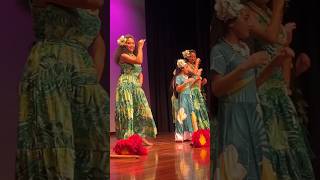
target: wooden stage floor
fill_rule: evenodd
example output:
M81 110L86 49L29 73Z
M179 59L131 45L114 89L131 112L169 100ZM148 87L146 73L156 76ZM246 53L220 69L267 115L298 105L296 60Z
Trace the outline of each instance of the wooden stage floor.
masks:
M190 142L178 143L174 143L174 135L173 134L162 134L158 135L155 144L148 148L148 156L142 156L138 159L118 159L110 158L110 179L113 180L207 180L210 176L210 148L193 148L190 146ZM112 149L115 145L116 139L113 134L110 138L110 143L111 153L113 153Z

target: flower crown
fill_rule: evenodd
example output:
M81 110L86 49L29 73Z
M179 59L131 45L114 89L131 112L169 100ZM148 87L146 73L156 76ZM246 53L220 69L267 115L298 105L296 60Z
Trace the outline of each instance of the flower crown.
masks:
M190 53L191 54L189 50L186 50L182 52L183 57L185 58L190 57Z
M177 67L181 69L182 68L187 64L184 59L179 59L177 62Z
M232 19L233 19L239 16L241 11L244 7L240 2L240 0L216 0L215 6L214 6L218 19L223 20L221 21L226 21Z
M126 37L122 35L122 37L121 35L117 41L118 45L120 46L124 46L127 40L127 38Z

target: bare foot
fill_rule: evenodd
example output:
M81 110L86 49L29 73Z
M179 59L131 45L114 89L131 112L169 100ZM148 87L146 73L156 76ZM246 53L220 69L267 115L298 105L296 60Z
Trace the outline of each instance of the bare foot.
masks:
M154 144L150 142L144 138L142 138L144 145L148 146L152 146Z

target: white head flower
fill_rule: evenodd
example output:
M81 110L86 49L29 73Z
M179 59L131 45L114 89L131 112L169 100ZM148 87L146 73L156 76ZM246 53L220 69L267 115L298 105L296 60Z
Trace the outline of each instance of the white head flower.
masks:
M182 68L187 64L184 59L179 59L177 62L177 66L178 68Z
M127 40L128 39L124 37L126 36L121 35L123 36L119 36L121 37L117 40L118 45L120 46L124 46Z
M216 0L215 6L214 7L217 14L218 19L225 21L236 18L240 15L240 11L245 7L240 3L240 0Z
M190 57L190 51L188 50L186 50L182 52L183 57L185 58Z

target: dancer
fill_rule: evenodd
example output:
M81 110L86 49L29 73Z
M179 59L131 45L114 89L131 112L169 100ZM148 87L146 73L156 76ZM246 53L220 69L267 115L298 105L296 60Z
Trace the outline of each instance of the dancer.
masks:
M99 85L98 74L94 62L105 58L103 41L99 33L100 29L100 20L97 12L89 9L99 9L102 5L100 1L92 1L88 2L80 1L63 1L35 0L30 3L36 40L29 55L20 84L20 110L18 126L18 134L16 168L16 179L90 179L108 179L108 174L106 163L109 159L108 139L106 135L109 122L109 101L106 91ZM94 46L92 57L88 53L89 46Z
M135 45L134 37L130 35L121 36L118 40L118 49L116 53L115 59L117 63L121 68L121 74L119 78L117 87L116 92L116 134L119 139L125 139L133 135L133 134L137 134L144 138L142 139L146 145L153 145L145 138L155 138L157 134L157 129L154 121L153 116L146 97L144 92L142 88L142 74L141 76L142 69L141 65L143 61L143 49L145 40L139 40L137 48Z
M188 75L190 71L188 64L182 59L177 60L177 67L174 73L174 76L172 82L173 99L177 99L177 101L172 100L172 105L174 113L175 127L175 141L180 141L191 140L192 136L192 133L198 130L198 126L196 117L193 106L191 91L191 87L199 81L201 77L197 76L196 78L193 77L189 78Z
M263 113L263 120L265 123L269 140L271 145L272 161L274 168L277 172L278 179L297 179L301 180L308 179L314 179L314 175L310 158L310 150L306 144L307 142L297 115L296 110L287 92L287 86L281 68L273 69L272 70L269 65L259 69L259 77L257 80L257 84L259 88L258 92L261 102ZM272 0L272 10L267 7L268 1L254 0L247 3L253 18L252 33L254 40L255 40L254 49L259 50L265 50L270 54L272 61L279 56L279 52L287 51L288 37L282 25L281 25L284 6L284 0ZM284 62L289 56L286 56L282 57Z
M201 92L201 87L207 83L207 81L204 77L202 80L195 84L191 87L192 101L193 101L194 111L197 118L197 122L199 130L200 129L208 129L210 128L209 117L208 115L206 103ZM194 50L184 50L186 51L182 52L184 58L186 58L188 62L187 63L190 68L192 76L193 75L195 79L199 75L201 78L202 70L203 69L199 69L200 60L196 55L196 51Z
M274 179L275 174L273 170L269 155L268 147L269 147L265 128L262 120L256 93L255 72L255 68L266 63L269 57L266 52L260 52L250 55L249 47L242 41L249 37L249 30L250 26L249 19L249 12L239 1L227 0L217 0L215 6L216 14L217 12L214 28L212 33L216 36L213 43L214 45L211 50L210 59L212 74L212 90L214 95L218 97L218 110L216 118L218 125L218 131L215 142L216 144L212 157L216 162L213 163L214 169L214 179L220 180L235 179L252 179L256 180L267 179Z

